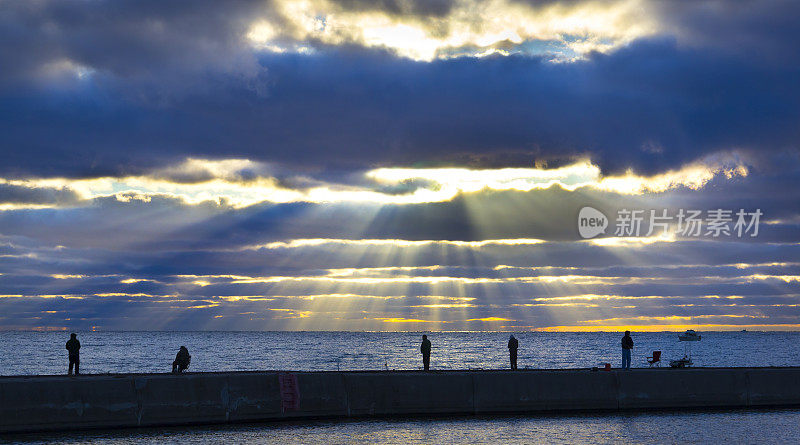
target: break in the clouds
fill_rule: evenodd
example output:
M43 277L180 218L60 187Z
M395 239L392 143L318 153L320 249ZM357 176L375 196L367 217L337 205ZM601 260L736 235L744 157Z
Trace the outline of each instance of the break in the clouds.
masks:
M799 327L800 166L799 6L792 1L473 0L309 0L168 2L164 1L0 2L0 309L0 328L207 329L614 329L738 328L795 329ZM688 236L676 220L646 236L613 236L620 212L631 209L676 214L682 209L762 212L758 235ZM576 226L579 209L589 205L610 217L610 229L596 239L582 240Z

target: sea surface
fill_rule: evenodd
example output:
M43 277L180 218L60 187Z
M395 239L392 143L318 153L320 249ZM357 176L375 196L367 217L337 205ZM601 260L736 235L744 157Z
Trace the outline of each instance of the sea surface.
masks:
M419 346L422 333L396 332L77 332L81 345L81 372L89 373L168 372L180 345L186 345L192 356L190 371L277 370L410 370L422 368ZM800 366L800 332L701 332L702 340L698 342L679 342L676 332L650 333L634 333L633 367L647 367L646 358L654 350L661 350L663 362L682 357L689 345L695 366ZM621 357L620 346L621 333L553 333L524 332L515 334L520 344L518 364L520 368L586 368L608 363L615 367L620 366ZM65 374L68 364L65 346L70 334L63 332L0 331L0 375ZM434 332L428 334L433 346L431 363L432 369L499 369L508 367L507 332Z
M696 411L652 411L641 413L586 414L534 416L500 416L482 417L468 416L427 419L423 418L375 419L364 420L285 422L214 426L132 429L20 435L0 437L0 443L127 444L161 444L165 443L198 444L454 444L462 443L477 444L643 444L780 444L799 443L800 410L776 410Z

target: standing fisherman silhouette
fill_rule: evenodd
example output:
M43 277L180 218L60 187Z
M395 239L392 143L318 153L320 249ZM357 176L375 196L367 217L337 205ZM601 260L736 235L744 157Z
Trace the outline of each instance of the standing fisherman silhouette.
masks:
M510 366L512 370L517 370L517 352L519 344L518 340L511 334L508 343L509 354L510 360Z
M622 369L626 370L630 370L631 356L631 351L634 345L634 343L630 335L630 331L626 331L621 341L622 353Z
M423 360L424 370L428 372L430 364L431 342L428 340L427 335L422 335L422 342L420 348L421 354L422 352Z
M68 371L68 375L73 375L73 366L75 375L79 375L79 351L81 346L79 342L75 333L71 333L70 338L66 343L66 349L68 350L69 366Z

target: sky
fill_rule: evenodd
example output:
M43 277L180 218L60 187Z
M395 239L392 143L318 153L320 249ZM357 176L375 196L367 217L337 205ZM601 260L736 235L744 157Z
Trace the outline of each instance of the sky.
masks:
M171 2L152 0L0 1L0 306L0 330L507 330L511 331L686 330L800 330L800 15L800 3L792 0L250 0Z

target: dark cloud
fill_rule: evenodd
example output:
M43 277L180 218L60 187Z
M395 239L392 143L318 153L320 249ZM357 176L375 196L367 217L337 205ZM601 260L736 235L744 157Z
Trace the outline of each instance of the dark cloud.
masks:
M243 183L268 176L284 187L306 189L329 182L340 188L360 187L398 197L433 185L429 179L389 185L372 183L362 172L374 166L559 166L587 156L607 172L658 173L695 161L737 156L750 170L746 177L716 178L698 190L678 186L668 192L624 195L585 188L466 193L446 202L406 205L327 203L260 204L237 210L223 200L191 204L172 195L124 193L84 201L73 189L0 183L0 204L54 206L50 209L0 210L0 328L45 326L195 329L199 327L271 329L297 328L297 319L307 317L319 326L350 328L365 318L398 317L432 319L443 313L461 328L475 327L464 320L498 315L539 326L615 317L706 316L709 321L745 323L755 320L798 322L798 284L800 89L798 6L795 2L676 1L653 4L664 32L604 54L594 53L579 62L551 63L548 56L466 57L420 63L352 42L336 47L307 41L311 54L255 52L244 36L256 18L282 19L267 1L173 3L152 1L20 2L5 4L0 16L0 151L0 178L144 176L193 185L219 176L207 167L184 165L185 158L246 159L258 162L225 173L227 179ZM613 217L619 209L761 209L764 215L758 238L692 239L668 243L601 246L577 241L576 212L587 204ZM335 7L346 11L383 11L393 16L410 16L433 27L452 10L452 2L339 0ZM301 246L263 244L302 238L444 240L539 238L543 244L466 246L453 243L376 245L337 243ZM612 301L560 312L535 299L583 294L635 296L634 302ZM399 282L319 280L333 268L371 268L386 266L439 268L353 271L354 278L425 278ZM430 295L473 298L459 314L428 307ZM350 300L294 298L319 293L354 293ZM237 277L282 276L288 280L241 281ZM488 281L435 281L437 277L474 278ZM537 281L538 276L574 276L565 280ZM366 314L348 312L348 303L363 308Z
M234 0L223 4L206 0L182 4L172 4L156 1L126 1L63 2L46 0L33 2L14 2L4 5L4 11L0 16L0 37L5 43L0 51L0 60L5 68L0 76L0 85L6 82L22 80L54 63L65 60L123 79L158 76L168 73L186 79L184 74L212 69L239 71L252 57L243 44L243 39L253 17L265 11L268 2L253 0Z
M451 0L379 0L375 1L367 0L334 0L333 3L342 9L348 11L375 11L386 12L392 15L400 16L443 17L447 15L454 7L455 1Z
M457 164L462 157L478 155L492 165L495 151L502 157L510 150L526 150L528 166L536 160L588 156L613 173L629 167L648 173L676 167L715 151L741 147L747 150L773 152L795 146L800 90L794 80L797 73L747 65L705 53L680 51L673 42L642 42L616 54L570 65L550 65L535 59L520 57L442 61L426 64L376 56L275 56L263 61L271 78L270 96L261 100L243 86L232 89L211 78L206 91L165 108L151 108L133 102L115 103L116 113L111 113L91 95L75 98L75 105L44 103L34 96L18 102L19 109L5 111L3 127L10 143L22 149L11 155L11 168L36 172L42 168L35 160L50 155L68 175L91 169L104 171L142 170L166 159L173 162L185 156L212 157L227 156L297 164L366 166L378 164ZM47 131L32 131L46 125ZM646 149L656 144L660 151Z
M796 24L798 16L798 4L791 0L707 0L703 1L681 0L673 0L666 2L653 2L652 6L657 9L661 23L680 37L683 44L698 47L711 47L718 51L730 54L746 54L762 63L766 62L785 66L790 63L796 69L799 61L797 47L798 30Z
M721 5L710 15L706 9L678 4L674 17L701 17L681 25L704 35L716 35L719 45L681 36L638 40L611 55L593 54L586 61L556 64L525 56L452 59L423 63L357 47L319 47L315 54L262 54L258 56L241 41L243 30L261 6L245 2L203 4L184 10L161 3L102 2L88 9L81 3L42 3L12 7L0 28L6 34L2 64L19 72L7 73L0 109L7 158L2 167L2 175L90 175L136 173L187 157L240 157L299 165L364 167L369 165L456 164L522 164L588 155L606 170L618 172L631 167L643 172L662 171L719 150L738 148L758 153L797 150L800 91L797 81L797 27L767 25L770 17L787 24L799 15L795 4L770 2L763 8L748 2L756 17L747 16L740 7ZM62 57L98 70L73 88L52 89L24 84L35 66ZM760 49L786 54L780 63L763 63ZM740 35L752 35L750 46L721 45Z
M19 185L7 184L0 184L0 203L19 204L46 205L51 205L66 206L78 204L82 201L81 197L71 189L63 188L29 187Z

